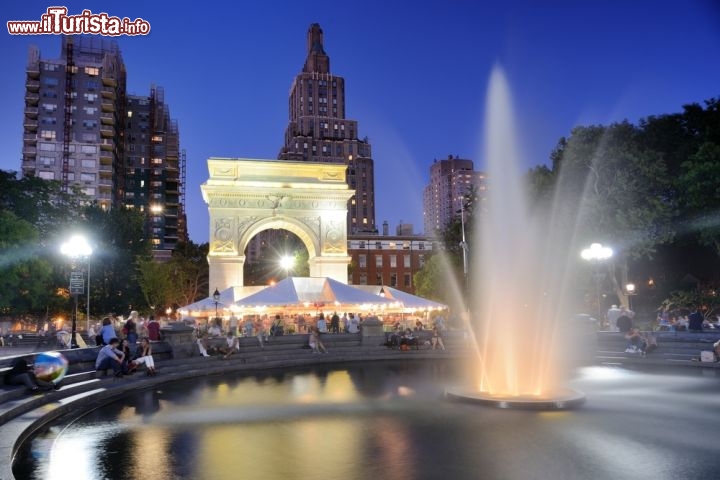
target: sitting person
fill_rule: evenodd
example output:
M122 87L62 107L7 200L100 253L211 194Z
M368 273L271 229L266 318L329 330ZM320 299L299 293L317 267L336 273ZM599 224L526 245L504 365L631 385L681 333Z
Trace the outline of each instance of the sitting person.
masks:
M220 347L219 352L224 354L224 359L226 359L233 354L239 351L239 339L233 335L232 331L228 331L226 339L226 347Z
M418 339L414 336L413 331L409 328L407 328L404 333L400 340L400 346L401 350L407 350L410 346L414 345L418 349Z
M445 350L445 348L440 330L437 326L434 326L432 332L432 334L431 343L433 351L438 345L441 350Z
M148 337L144 337L140 340L140 344L138 352L138 357L134 359L131 363L135 366L133 369L142 364L145 364L147 371L148 376L155 376L155 369L154 360L152 356L152 349L150 341Z
M312 353L327 353L327 350L320 338L320 330L315 326L310 327L309 341L309 345L312 350Z
M222 332L218 323L219 318L218 320L217 317L214 322L210 325L207 332L209 337L220 337L222 336Z
M123 361L126 355L118 348L120 341L116 337L109 340L108 344L101 348L96 359L95 366L96 371L105 371L111 367L116 377L122 377L123 373Z
M208 334L204 333L201 338L197 338L197 343L200 353L204 357L209 357L210 353L208 352L213 352L217 350L216 348L209 345L208 338Z
M400 347L400 341L402 337L402 332L399 322L394 325L393 331L387 335L386 346L391 347Z
M28 391L34 393L40 392L42 390L48 390L59 388L59 385L44 381L37 378L34 373L33 367L23 358L16 358L13 362L11 370L5 374L5 383L9 385L25 385Z
M644 356L646 352L647 345L647 341L645 337L638 328L634 327L629 330L625 336L627 342L626 353L639 353Z

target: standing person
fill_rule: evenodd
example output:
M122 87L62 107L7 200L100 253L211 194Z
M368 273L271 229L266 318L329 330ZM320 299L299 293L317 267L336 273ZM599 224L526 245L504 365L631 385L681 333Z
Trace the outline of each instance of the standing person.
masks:
M322 312L320 312L317 322L316 326L320 333L327 333L327 325L326 321Z
M349 322L348 317L346 312L344 312L342 317L343 333L348 333Z
M261 318L257 317L255 321L253 326L255 335L261 347L264 348L263 339L267 340L267 336L265 331L263 322Z
M138 356L133 362L136 367L141 364L145 364L147 371L148 376L155 376L155 369L154 360L152 356L152 349L150 341L148 337L142 337L140 341Z
M700 312L698 307L695 307L692 313L688 314L688 331L703 331L704 315Z
M331 318L330 327L330 331L333 333L339 333L340 331L339 327L340 319L337 313L338 312L334 312Z
M160 341L160 326L159 322L155 319L154 315L150 315L149 320L147 325L148 339L151 341Z
M139 313L133 309L130 314L130 315L123 328L123 332L127 341L129 345L129 350L131 355L135 354L137 347L137 342L138 338L137 327L139 320Z
M122 366L125 355L122 351L118 349L119 339L114 337L109 340L107 345L104 346L98 353L95 364L96 371L104 371L110 368L112 368L116 377L122 377L123 373Z
M280 315L277 314L270 329L271 336L280 336L284 335L284 323Z
M350 316L348 327L348 333L359 333L359 322L360 324L358 317L351 313Z
M94 325L91 324L88 328L87 332L88 342L88 343L92 341L96 342L97 338L97 335L95 331Z
M99 334L101 338L101 342L100 345L108 345L110 340L117 337L112 321L110 317L104 317L102 321L102 327Z
M238 331L239 323L239 319L232 313L228 320L228 327L230 331L231 331L233 335L238 335L241 333Z
M606 318L607 322L607 326L610 331L615 331L615 332L619 331L617 323L618 318L622 315L622 310L616 305L612 305L610 309L607 311Z
M431 341L432 349L435 350L438 344L441 350L445 350L445 348L440 330L437 325L433 327Z

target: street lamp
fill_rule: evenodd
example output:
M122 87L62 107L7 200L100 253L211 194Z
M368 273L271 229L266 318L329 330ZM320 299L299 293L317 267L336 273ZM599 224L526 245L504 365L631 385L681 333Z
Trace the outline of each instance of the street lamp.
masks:
M632 296L636 295L637 293L635 284L631 283L627 283L625 287L625 291L627 296L628 296L628 307L632 312Z
M460 201L461 227L462 239L459 245L461 247L463 254L463 269L465 285L465 296L467 304L467 311L469 312L469 293L468 263L468 244L466 240L465 231L464 206L464 199L460 196Z
M217 322L218 314L218 308L220 296L220 293L217 288L216 288L212 296L215 306L215 315L214 322ZM209 321L208 323L208 330L209 328Z
M87 314L89 317L89 258L92 253L92 249L89 245L84 237L79 235L73 235L69 240L62 244L60 250L62 254L67 256L73 260L73 270L70 275L70 293L74 296L75 302L75 308L72 321L71 348L78 348L78 344L76 339L78 308L78 295L85 292L83 283L84 279L82 273L74 271L75 267L74 261L83 258L88 258L88 309Z
M280 266L285 270L287 279L289 276L289 270L293 269L294 263L294 258L290 256L286 255L280 258Z
M608 259L613 256L613 251L611 248L602 246L600 243L594 243L589 246L591 247L581 250L581 256L584 260L592 262L595 268L596 292L598 311L598 321L602 321L603 314L602 313L600 290L601 273L599 271L599 266L600 262Z

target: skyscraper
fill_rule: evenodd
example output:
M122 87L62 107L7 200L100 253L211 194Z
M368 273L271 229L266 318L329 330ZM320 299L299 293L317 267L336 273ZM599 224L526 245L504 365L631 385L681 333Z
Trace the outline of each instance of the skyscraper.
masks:
M424 235L433 235L436 231L444 229L459 213L463 199L473 189L481 198L486 187L485 173L474 171L473 160L462 159L449 155L447 159L435 160L430 169L430 181L424 189L423 195L424 217Z
M186 240L187 236L184 215L182 207L181 173L184 169L184 162L179 147L179 135L177 122L170 117L169 108L164 101L164 89L152 85L149 96L127 95L125 129L125 207L138 209L146 215L146 237L151 241L156 257L168 257L179 240Z
M27 67L24 121L22 175L61 181L64 189L73 184L79 186L83 192L104 208L109 208L122 200L123 184L123 145L121 139L126 73L122 57L116 43L93 37L62 37L62 52L60 60L41 60L39 51L35 46L30 47Z
M156 257L167 256L179 240L188 240L183 206L184 158L180 153L177 123L170 119L168 106L164 103L162 88L152 87L150 97L126 95L126 70L117 42L90 36L72 37L62 36L61 59L43 60L37 47L30 47L27 65L23 141L22 175L60 181L65 190L76 184L92 201L96 201L102 208L136 208L146 213L146 236L152 243Z
M295 78L291 87L289 101L289 123L285 132L285 142L278 159L304 161L343 163L347 165L347 183L356 192L348 203L348 233L376 232L374 185L374 166L370 144L367 137L360 139L356 120L347 119L345 115L345 81L343 77L331 74L329 57L324 50L322 29L315 23L310 26L307 36L307 57L302 70Z

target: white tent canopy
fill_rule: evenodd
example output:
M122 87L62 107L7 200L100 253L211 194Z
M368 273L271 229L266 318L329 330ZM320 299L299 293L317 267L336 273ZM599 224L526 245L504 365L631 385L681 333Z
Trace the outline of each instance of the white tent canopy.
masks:
M385 298L342 283L331 278L319 277L289 277L256 293L241 299L233 304L240 309L250 309L259 307L314 308L326 307L333 308L351 308L361 310L380 309L398 307L397 303L391 299Z
M215 314L216 302L212 295L203 299L177 309L182 315L197 316L206 316ZM227 309L237 300L247 295L248 287L229 287L219 292L220 296L217 303L218 314L221 314Z
M402 304L404 311L423 310L439 310L448 309L447 305L421 297L411 294L389 286L377 286L370 285L366 286L356 286L367 292L387 298L391 299Z

